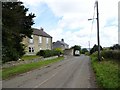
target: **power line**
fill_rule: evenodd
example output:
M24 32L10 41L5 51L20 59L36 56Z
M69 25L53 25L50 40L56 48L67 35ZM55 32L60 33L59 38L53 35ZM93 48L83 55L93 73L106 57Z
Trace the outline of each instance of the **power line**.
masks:
M100 44L99 31L99 16L98 5L98 1L96 0L95 2L97 15L96 21L97 19L97 35L98 47L98 60L100 61L101 60L100 51ZM95 18L91 19L87 19L90 20L95 20L93 19ZM95 6L94 7L95 9ZM93 16L94 17L94 14ZM92 24L93 26L93 23Z
M91 35L92 33L94 20L95 14L95 10L96 4L94 4L94 5L93 18L92 19L88 19L88 20L92 20L91 30L90 34L89 47L90 48Z

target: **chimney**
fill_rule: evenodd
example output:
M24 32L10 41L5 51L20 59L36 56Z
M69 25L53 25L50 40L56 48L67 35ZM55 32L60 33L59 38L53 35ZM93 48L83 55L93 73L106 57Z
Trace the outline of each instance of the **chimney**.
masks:
M61 39L62 42L64 42L64 39Z
M39 29L43 31L44 30L42 27Z

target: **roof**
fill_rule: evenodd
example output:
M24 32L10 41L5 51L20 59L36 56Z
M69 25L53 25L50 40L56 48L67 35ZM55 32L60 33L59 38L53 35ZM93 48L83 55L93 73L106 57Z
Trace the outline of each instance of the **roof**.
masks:
M33 34L36 35L46 37L51 38L53 37L48 34L42 29L31 28L33 29Z
M66 42L60 41L55 42L63 45L69 45L65 43Z

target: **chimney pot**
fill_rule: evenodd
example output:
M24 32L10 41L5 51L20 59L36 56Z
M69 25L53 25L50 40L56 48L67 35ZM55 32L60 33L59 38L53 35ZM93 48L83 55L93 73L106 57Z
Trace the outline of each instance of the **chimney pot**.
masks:
M42 27L39 29L43 31L44 30Z
M64 42L64 39L61 39L62 42Z

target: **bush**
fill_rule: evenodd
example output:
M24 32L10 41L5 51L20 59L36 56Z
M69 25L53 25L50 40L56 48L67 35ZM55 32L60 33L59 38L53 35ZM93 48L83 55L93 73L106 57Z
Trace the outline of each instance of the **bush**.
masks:
M37 54L37 55L42 56L45 58L47 57L56 56L61 56L59 55L63 53L62 50L58 49L53 49L55 50L40 50Z
M12 48L8 48L4 47L2 49L2 63L8 62L11 61L17 61L20 56L18 52L17 53L16 49Z
M60 48L55 48L54 50L54 54L60 56L62 53L63 55L63 50Z
M105 58L113 59L120 60L120 51L118 50L106 50L101 52L101 56L103 56Z

